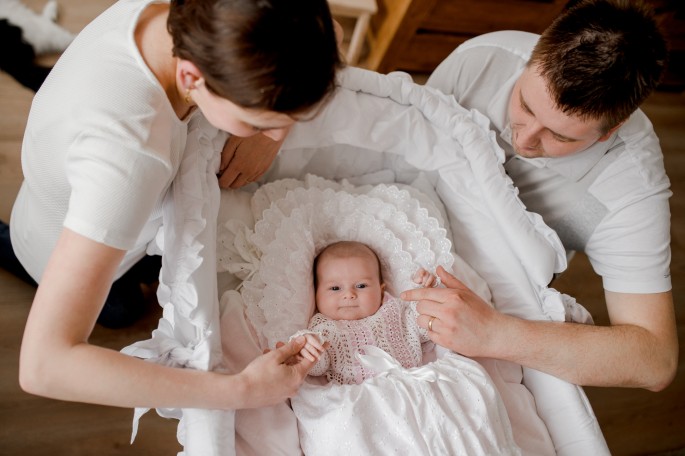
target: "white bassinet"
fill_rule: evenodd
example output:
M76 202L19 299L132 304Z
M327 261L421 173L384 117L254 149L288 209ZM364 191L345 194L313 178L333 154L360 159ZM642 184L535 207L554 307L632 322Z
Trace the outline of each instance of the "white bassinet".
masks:
M450 97L411 82L410 77L400 74L383 75L351 67L341 73L336 96L315 119L296 124L262 183L288 178L303 182L316 176L342 182L348 186L394 182L421 190L440 212L434 216L443 219L457 255L456 273L466 262L488 285L494 306L503 312L527 319L588 322L589 316L573 299L547 287L554 274L566 268L565 252L555 233L536 215L526 211L502 166L504 156L483 115L463 109ZM199 115L190 121L189 145L165 206L163 227L154 246L164 252L158 297L165 313L151 339L126 347L125 353L168 365L205 370L238 370L257 355L272 336L252 332L265 326L239 305L243 298L234 288L249 283L259 266L259 256L251 263L217 274L217 231L233 224L233 236L248 238L254 225L254 199L248 191L219 191L215 175L225 135L211 128ZM493 360L479 360L496 383L516 433L536 439L522 410L531 406L550 437L557 455L610 454L583 389L535 370ZM239 412L189 409L158 410L159 415L180 419L178 436L186 455L225 455L236 454L299 454L297 421L286 404L274 407ZM134 418L134 437L139 417L148 410L137 409ZM232 341L222 350L222 329L224 341Z

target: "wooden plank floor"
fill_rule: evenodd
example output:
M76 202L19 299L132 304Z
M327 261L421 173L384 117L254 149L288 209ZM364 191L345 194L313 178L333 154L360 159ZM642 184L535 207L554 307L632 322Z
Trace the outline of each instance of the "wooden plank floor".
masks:
M654 393L643 390L615 388L585 388L613 454L618 455L656 454L662 452L672 454L685 455L685 93L678 94L658 92L647 101L643 109L650 118L660 139L673 194L671 199L672 237L672 259L671 268L680 350L678 372L675 381L662 392ZM576 255L568 269L554 286L572 295L591 312L596 324L605 325L609 322L604 302L600 278L594 275L585 255Z
M34 292L32 288L0 269L0 455L56 456L105 455L172 455L181 450L175 438L176 422L162 419L152 412L143 418L138 438L133 445L129 445L132 410L63 402L35 397L21 392L17 382L18 353L24 325ZM672 385L660 393L618 388L586 388L587 392L613 455L685 455L685 358L681 352L678 375ZM657 93L649 99L644 108L660 136L674 193L672 200L673 250L672 272L680 343L685 344L685 94ZM22 178L19 158L22 135L33 94L0 71L0 219L7 221ZM574 296L590 310L599 325L608 321L603 304L601 282L592 272L586 259L580 254L556 284L557 288ZM97 328L91 339L91 343L119 349L135 341L148 338L160 314L151 299L148 316L134 327L115 331ZM61 6L61 23L75 33L114 0L58 0ZM37 11L46 0L24 0Z

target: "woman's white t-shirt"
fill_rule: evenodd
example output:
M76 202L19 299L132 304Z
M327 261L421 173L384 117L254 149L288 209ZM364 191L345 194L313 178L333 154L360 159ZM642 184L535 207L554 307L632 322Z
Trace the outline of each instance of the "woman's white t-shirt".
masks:
M138 16L153 0L124 0L116 3L85 28L61 57L36 95L31 108L22 148L22 165L25 178L14 206L11 221L13 248L28 272L39 281L61 231L65 227L90 239L128 252L119 269L118 276L144 255L147 245L154 237L161 223L161 203L177 171L187 138L187 122L178 119L162 87L141 56L133 38Z

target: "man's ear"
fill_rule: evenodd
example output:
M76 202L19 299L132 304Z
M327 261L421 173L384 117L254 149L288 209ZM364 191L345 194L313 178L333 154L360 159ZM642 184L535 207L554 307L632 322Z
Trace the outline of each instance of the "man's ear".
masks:
M184 90L190 90L203 83L204 79L202 74L195 64L187 60L182 59L178 59L177 68L177 78L181 83Z
M625 123L625 120L616 125L616 126L607 131L607 132L598 139L598 142L602 142L608 140L613 134L615 132Z

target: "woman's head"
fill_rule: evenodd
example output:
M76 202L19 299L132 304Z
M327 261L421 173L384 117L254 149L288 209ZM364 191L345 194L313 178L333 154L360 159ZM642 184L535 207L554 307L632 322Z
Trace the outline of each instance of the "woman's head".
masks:
M327 2L323 0L172 0L168 20L168 28L173 40L173 55L190 62L202 73L204 84L209 91L241 107L259 111L271 111L291 115L302 113L314 107L333 90L336 71L342 65L337 46L334 28Z
M337 320L355 320L367 317L374 314L381 306L383 293L385 286L382 280L380 262L375 252L363 243L348 241L340 241L326 247L317 257L314 262L314 281L317 310L330 318Z

